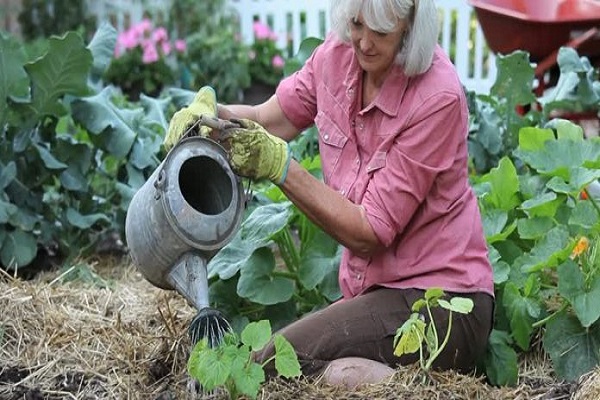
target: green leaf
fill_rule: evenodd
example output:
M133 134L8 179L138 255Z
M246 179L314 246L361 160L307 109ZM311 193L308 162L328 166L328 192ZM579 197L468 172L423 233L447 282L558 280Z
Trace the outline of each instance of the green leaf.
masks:
M558 196L553 192L548 192L539 195L531 199L529 199L523 202L520 207L530 218L541 217L554 217L559 206L564 202L564 198Z
M531 335L534 329L532 325L540 315L541 307L537 299L524 297L517 286L512 282L507 282L504 289L503 296L503 303L509 318L513 337L521 349L525 350L529 350Z
M494 277L493 279L495 284L498 285L505 282L509 279L510 271L510 266L506 261L501 260L501 256L497 249L492 246L488 246L489 250L489 258L493 268Z
M409 319L403 323L403 325L398 329L394 338L394 355L401 357L402 355L416 353L420 348L422 343L425 338L425 333L426 323L419 318L418 314L413 313Z
M518 380L518 358L516 353L511 346L512 341L508 333L493 329L490 335L484 361L486 374L491 383L498 386L512 386L516 384Z
M529 54L524 51L518 50L506 55L498 55L496 61L498 73L495 82L490 91L491 94L501 99L506 99L509 107L513 109L518 105L525 105L530 104L536 101L532 88L534 77L534 69L529 59Z
M90 228L98 222L103 221L110 224L111 220L104 214L98 213L86 215L83 215L76 210L72 208L68 208L66 214L67 219L70 224L80 229L85 230Z
M240 228L234 238L215 255L207 265L209 278L218 275L220 279L228 279L234 276L248 261L257 249L267 246L272 241L272 237L286 227L292 215L291 202L285 202L283 203L274 203L258 206L242 223ZM253 291L251 287L247 289Z
M545 143L549 140L554 140L555 138L554 132L550 129L541 129L537 127L523 127L519 132L519 146L520 150L525 151L540 151L544 149Z
M91 41L87 47L91 51L93 58L93 65L91 71L92 77L101 78L113 58L115 46L118 34L117 30L107 21L103 21L97 28Z
M276 369L280 375L286 378L298 377L302 374L297 355L292 346L281 334L274 335L275 352L275 365Z
M526 273L536 272L544 269L556 266L570 255L570 236L565 226L557 226L548 232L532 249L529 254L525 254L521 259L521 270Z
M19 208L15 205L9 202L4 201L0 198L0 224L3 224L8 223L12 216L18 212Z
M209 348L208 345L208 340L209 339L205 338L198 341L194 346L188 360L187 367L188 373L193 377L199 380L199 373L198 368L200 364L200 360L205 350Z
M313 233L310 240L302 244L302 251L300 255L301 259L298 274L300 281L306 289L311 290L321 283L326 275L337 268L337 265L334 263L339 244L328 235L315 225L307 222L306 226L309 226Z
M545 350L549 355L553 363L554 370L560 378L573 381L578 379L582 375L596 368L600 363L600 324L596 323L587 328L583 327L576 317L564 312L548 322L546 326L546 331L543 340L543 345Z
M590 229L598 223L600 218L596 209L591 201L578 201L572 211L568 221L569 224L579 226L585 229Z
M118 158L125 158L129 153L137 136L135 129L144 116L144 111L141 107L133 110L119 108L111 102L110 97L114 89L110 87L106 87L99 93L93 96L77 99L72 104L73 118L78 121L93 135L93 139L99 147L106 150L112 155Z
M40 145L34 144L35 147L39 154L42 161L43 161L44 165L47 169L58 169L56 170L65 169L69 166L59 161L46 149Z
M291 279L287 277L278 276L274 273L275 267L275 259L272 251L265 246L254 251L252 255L242 267L237 289L238 295L259 304L270 305L285 302L293 297L295 286L295 282Z
M468 298L456 297L452 297L449 302L445 300L440 300L439 305L443 308L458 313L467 314L471 312L473 308L474 304L472 300Z
M488 245L498 241L504 241L510 236L517 226L515 220L508 226L506 226L509 217L507 212L495 208L491 209L483 208L481 212L484 231Z
M245 394L254 400L257 396L262 384L265 380L265 374L261 366L255 363L250 363L243 368L234 370L233 378L236 388L240 394Z
M558 288L561 295L570 302L574 310L582 325L587 328L597 321L600 317L600 307L597 306L600 304L600 275L596 274L590 277L588 282L577 264L572 259L568 259L558 267Z
M26 98L29 94L29 87L30 83L29 78L23 66L26 60L26 55L23 47L15 38L8 36L4 32L0 32L0 127L4 126L6 122L8 114L7 97L20 98Z
M82 96L88 93L87 79L93 61L91 52L85 47L81 36L74 32L68 32L63 37L50 37L48 52L34 62L24 65L32 80L32 107L38 116L51 115L59 117L64 115L66 111L60 101L63 96L67 95Z
M231 367L228 359L221 356L218 350L206 349L199 354L195 370L196 374L194 376L200 383L205 390L210 391L217 387L225 385L231 374Z
M16 230L11 232L7 232L0 250L0 260L5 267L6 265L9 269L13 269L26 266L34 259L37 253L37 240L32 234L20 230Z
M518 197L519 187L519 183L516 170L512 162L509 158L505 157L500 160L498 167L494 168L486 175L482 179L483 182L489 182L491 186L491 192L486 195L484 199L487 203L491 204L496 208L505 211L512 211L520 202Z
M267 320L260 320L262 321L253 322L249 323L244 329L241 334L241 339L242 343L250 347L254 351L258 351L264 348L265 345L269 342L272 333L271 328L270 322Z
M428 288L425 292L424 297L427 302L431 304L444 296L444 292L441 288L437 288L436 287L432 288Z
M11 161L0 170L0 191L2 191L8 187L17 177L17 170L15 161Z
M534 240L539 239L546 235L548 231L554 227L554 221L549 217L534 217L532 218L522 218L517 221L517 231L521 239L527 239Z

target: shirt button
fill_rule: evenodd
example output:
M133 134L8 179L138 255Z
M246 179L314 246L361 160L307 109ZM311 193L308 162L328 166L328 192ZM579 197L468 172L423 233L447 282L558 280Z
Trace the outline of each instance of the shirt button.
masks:
M353 88L349 88L348 91L349 94L353 94L354 93L354 89Z
M360 162L359 158L358 157L355 161L356 164L359 164Z
M362 130L363 130L364 126L361 122L359 125L359 129Z
M329 139L329 135L327 134L325 134L324 137L325 140L328 140Z
M361 280L362 276L361 274L357 274L356 278L359 280Z
M345 190L341 190L340 193L343 195L345 195Z

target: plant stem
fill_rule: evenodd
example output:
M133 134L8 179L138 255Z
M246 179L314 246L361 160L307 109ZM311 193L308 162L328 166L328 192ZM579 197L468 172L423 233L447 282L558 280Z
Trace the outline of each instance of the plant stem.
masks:
M567 308L569 304L568 302L564 302L560 308L556 311L545 318L534 323L532 325L533 328L537 328L547 323L552 319L562 312Z
M587 196L588 200L591 201L591 202L593 206L596 210L599 216L600 216L600 207L597 203L595 199L591 196L587 189L588 188L583 188L584 191Z
M451 333L453 312L450 309L449 314L448 327L444 340L441 345L442 346L437 347L433 353L430 356L426 365L426 370L429 370L435 360L443 350L447 344ZM436 334L436 343L437 341L437 332Z
M427 301L426 304L427 309L430 320L430 324L432 328L433 332L434 342L434 347L433 345L434 351L438 348L439 341L438 343L438 335L436 327L430 306L429 301Z

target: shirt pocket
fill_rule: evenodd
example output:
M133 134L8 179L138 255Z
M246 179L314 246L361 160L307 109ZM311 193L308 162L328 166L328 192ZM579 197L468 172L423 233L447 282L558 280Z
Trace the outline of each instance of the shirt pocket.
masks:
M385 167L386 166L386 162L387 152L385 151L376 151L370 161L367 165L366 170L368 174L371 174L376 171Z
M323 112L319 112L315 119L315 124L319 133L319 151L321 156L323 176L328 183L329 179L341 165L342 153L348 141L348 138L331 118Z

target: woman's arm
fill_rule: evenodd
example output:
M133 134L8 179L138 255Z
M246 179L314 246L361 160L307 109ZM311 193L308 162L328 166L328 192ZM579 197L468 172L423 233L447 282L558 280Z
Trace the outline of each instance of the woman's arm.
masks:
M360 206L353 203L321 181L315 178L295 161L291 160L286 179L281 188L289 199L314 223L355 254L367 258L381 246L367 219L364 209ZM218 105L219 118L225 119L238 118L250 119L259 123L269 132L287 141L291 140L297 136L299 132L283 113L276 96L272 96L269 100L259 105L254 106L246 105Z
M286 195L309 219L357 256L366 258L373 254L381 245L368 221L364 208L351 202L339 193L314 177L294 160L292 160L289 167L287 177L281 188Z

